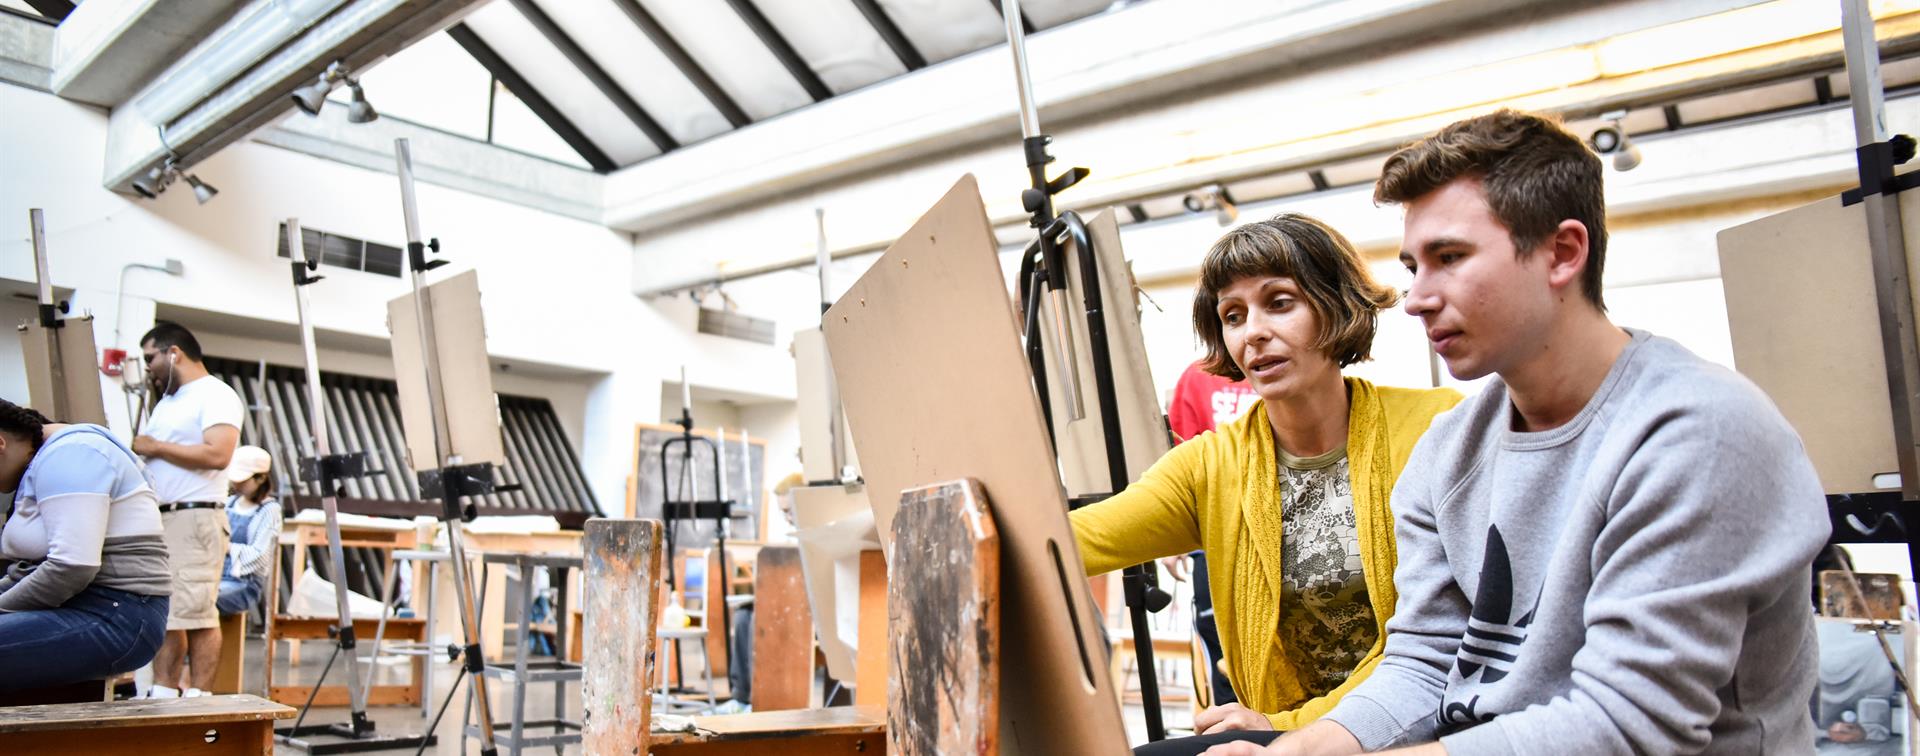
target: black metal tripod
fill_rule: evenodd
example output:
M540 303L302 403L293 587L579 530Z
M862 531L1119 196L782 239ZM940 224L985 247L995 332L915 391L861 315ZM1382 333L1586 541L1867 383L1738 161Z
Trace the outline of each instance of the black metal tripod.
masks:
M694 434L689 389L682 375L683 404L681 417L674 422L681 427L681 435L663 442L660 447L662 494L662 516L666 537L667 570L666 577L668 585L674 585L678 567L675 555L676 520L696 521L711 518L714 522L714 540L720 575L707 574L705 591L720 591L718 627L722 638L723 657L730 671L733 666L730 616L725 600L730 574L726 545L727 521L731 514L731 503L721 496L722 467L719 447L710 439ZM695 443L705 445L713 455L713 499L700 500L693 467ZM665 463L671 450L677 446L681 453L682 493L688 499L678 500L673 498ZM684 672L680 644L674 643L674 669ZM715 619L708 617L709 628Z
M1022 202L1039 237L1022 252L1018 283L1025 324L1024 339L1050 437L1058 439L1051 410L1040 317L1043 290L1055 329L1053 342L1066 377L1062 384L1073 405L1080 403L1079 366L1070 333L1068 269L1064 239L1072 242L1081 276L1085 317L1097 402L1100 409L1110 492L1071 498L1070 509L1100 501L1124 489L1129 481L1097 262L1092 241L1082 220L1071 211L1055 216L1052 197L1090 175L1086 168L1076 167L1051 180L1046 177L1046 166L1054 160L1047 150L1052 138L1041 132L1031 90L1018 0L1001 0L1019 85L1024 154L1032 186L1022 192ZM1123 591L1131 620L1148 740L1164 740L1165 732L1147 615L1165 608L1173 598L1159 587L1151 563L1131 566L1123 570Z

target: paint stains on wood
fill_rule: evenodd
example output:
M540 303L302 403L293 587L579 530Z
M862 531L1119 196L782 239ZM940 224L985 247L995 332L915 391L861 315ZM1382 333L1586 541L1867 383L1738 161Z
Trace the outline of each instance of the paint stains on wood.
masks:
M970 479L904 491L892 524L888 609L891 664L888 693L888 751L897 756L933 756L943 754L998 754L999 729L999 538L979 482Z
M582 688L584 702L583 745L586 752L608 756L642 756L646 753L651 711L650 685L654 675L656 626L660 603L659 585L663 578L662 525L658 520L596 518L586 522L584 542L584 674Z

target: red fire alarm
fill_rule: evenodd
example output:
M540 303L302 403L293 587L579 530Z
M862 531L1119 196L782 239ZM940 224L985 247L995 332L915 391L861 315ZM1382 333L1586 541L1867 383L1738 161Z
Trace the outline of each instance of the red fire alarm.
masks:
M116 348L107 348L102 350L101 370L103 374L112 377L119 377L122 373L122 366L127 354L125 350Z

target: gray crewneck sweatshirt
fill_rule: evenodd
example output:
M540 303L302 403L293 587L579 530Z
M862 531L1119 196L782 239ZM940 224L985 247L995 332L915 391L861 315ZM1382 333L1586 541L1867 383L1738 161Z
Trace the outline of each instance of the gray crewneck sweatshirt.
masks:
M1810 562L1830 533L1822 489L1794 431L1754 384L1668 340L1630 329L1631 340L1585 408L1566 425L1538 433L1513 432L1510 395L1500 380L1435 421L1413 452L1393 494L1399 562L1395 577L1399 598L1380 666L1326 716L1350 730L1367 750L1439 738L1450 754L1739 754L1812 753L1814 737L1808 705L1818 670L1810 598Z

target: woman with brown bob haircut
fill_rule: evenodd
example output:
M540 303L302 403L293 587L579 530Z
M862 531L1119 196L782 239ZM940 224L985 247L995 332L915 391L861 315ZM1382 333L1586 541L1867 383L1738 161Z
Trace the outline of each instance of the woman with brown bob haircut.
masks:
M1394 610L1395 541L1389 496L1408 456L1434 417L1462 398L1452 389L1385 388L1341 373L1343 367L1369 359L1379 311L1396 303L1397 292L1374 281L1359 254L1340 233L1307 215L1285 214L1233 229L1211 247L1203 263L1193 307L1194 331L1207 348L1204 367L1214 374L1248 382L1260 399L1245 416L1175 447L1125 491L1070 516L1089 575L1198 549L1205 552L1227 677L1240 701L1201 711L1194 721L1198 737L1141 746L1135 754L1190 754L1231 739L1271 740L1274 730L1295 730L1324 714L1373 670L1382 656L1386 622Z

